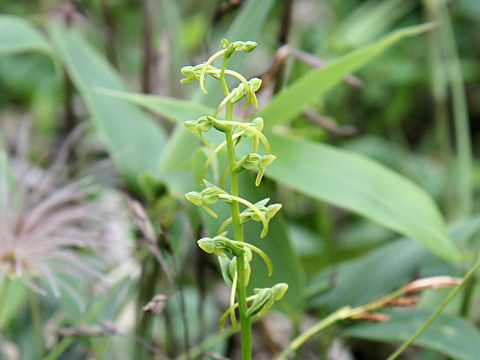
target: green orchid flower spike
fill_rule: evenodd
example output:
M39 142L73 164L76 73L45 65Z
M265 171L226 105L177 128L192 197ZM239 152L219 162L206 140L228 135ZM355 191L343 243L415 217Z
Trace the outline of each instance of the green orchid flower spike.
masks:
M268 204L269 198L252 202L240 196L238 173L244 170L257 172L255 185L260 186L265 170L276 158L271 152L270 142L263 133L264 119L259 117L247 122L233 119L233 106L245 97L245 107L251 105L258 107L256 92L260 90L262 82L259 78L246 79L243 75L226 67L228 59L236 53L248 53L256 48L257 43L250 41L239 41L229 42L225 39L221 42L222 48L201 64L183 67L180 72L185 76L180 82L185 83L197 80L202 91L206 94L205 79L207 75L219 82L225 97L220 101L213 114L207 114L195 120L186 121L184 125L187 129L199 135L204 145L212 149L200 172L199 180L204 189L200 191L191 191L184 196L195 205L201 207L212 217L217 218L218 214L210 208L219 201L226 203L230 208L230 213L220 226L216 236L200 238L197 242L199 247L207 253L217 256L224 281L231 289L229 307L220 319L220 328L223 329L224 322L229 317L234 328L241 331L242 347L242 360L251 360L251 316L262 316L276 301L281 299L289 287L282 282L270 288L256 289L251 297L247 295L247 285L254 274L250 265L253 254L258 255L264 261L269 276L273 271L273 265L267 254L258 247L243 239L243 225L250 221L262 224L260 239L268 234L270 220L281 210L281 204ZM209 168L213 171L212 163L222 151L227 153L228 164L220 175L218 186L206 180ZM212 146L203 134L216 130L226 138L220 144ZM236 147L243 138L252 145L252 152L239 157L237 156ZM226 80L227 76L237 82L231 90ZM234 236L229 238L226 231L229 226ZM216 60L221 61L221 65L215 65ZM230 185L227 191L226 184Z

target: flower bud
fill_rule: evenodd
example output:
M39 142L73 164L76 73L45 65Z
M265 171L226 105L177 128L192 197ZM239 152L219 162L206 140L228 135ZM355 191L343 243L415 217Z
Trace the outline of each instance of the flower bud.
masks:
M251 122L252 126L254 126L257 130L262 131L264 127L264 122L263 118L259 117L257 117Z
M241 47L241 50L245 52L250 52L256 48L257 47L257 43L253 41L246 41L245 43L244 41Z
M202 196L199 192L193 191L192 191L185 194L186 199L193 203L195 205L199 206L203 205L203 201Z
M197 127L198 131L205 132L209 131L211 129L212 125L211 117L207 116L203 116L198 119L197 120Z
M248 81L248 82L250 86L250 89L255 92L259 90L261 86L262 82L262 80L258 78L253 78Z
M273 218L278 212L282 207L282 204L275 203L277 204L273 204L267 207L266 214L266 218L269 220Z
M249 170L253 170L258 168L259 162L261 161L262 157L261 155L255 153L251 153L246 155L240 160L239 165L244 168Z
M237 102L244 96L245 92L245 87L243 83L240 83L237 88L236 88L231 91L236 93L235 94L230 100L233 104Z
M213 238L205 237L197 241L198 244L201 249L208 253L213 253L218 256L225 258L227 258L227 254L232 254L238 256L244 253L244 248L236 244L231 240L226 237L222 234L217 236Z
M196 77L195 72L195 68L192 66L185 66L181 68L181 72L185 77L185 78L180 80L181 83L186 83L191 81L195 79Z
M254 315L258 315L260 316L273 306L274 302L281 299L284 295L288 289L288 285L285 283L279 283L270 288L254 289L254 293L256 293L256 296L248 310L246 316L250 317Z

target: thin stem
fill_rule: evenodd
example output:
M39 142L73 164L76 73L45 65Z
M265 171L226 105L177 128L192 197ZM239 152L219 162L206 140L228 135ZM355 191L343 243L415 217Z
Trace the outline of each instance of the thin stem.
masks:
M365 305L354 308L347 306L340 309L331 314L298 336L290 343L288 347L277 356L276 360L285 359L290 354L294 352L307 341L321 331L339 321L354 317L363 313L381 308L387 305L390 301L403 295L408 292L408 288L403 287L379 299Z
M236 78L241 82L243 83L247 97L251 96L251 92L249 84L247 79L237 72L235 71L229 70L224 68L223 66L221 70L217 69L210 69L206 70L205 71L206 67L204 67L201 74L206 73L204 74L209 74L214 75L218 74L220 80L224 78L224 74L227 74L232 76ZM227 97L230 95L230 92L224 92ZM200 78L199 81L203 81ZM217 111L214 113L217 114ZM226 104L230 103L230 101Z
M104 26L105 48L107 57L109 61L113 66L118 67L117 57L116 50L116 19L115 15L106 0L100 0L100 9L103 20Z
M155 89L154 81L156 78L156 57L154 45L154 40L155 16L156 12L154 8L154 2L151 0L142 0L143 31L143 42L142 46L143 56L142 81L141 85L143 93L153 93Z
M43 340L41 321L41 315L38 302L37 294L30 290L29 293L29 300L33 326L34 331L34 335L36 350L36 354L37 358L41 358L44 354L44 349L45 351Z
M230 94L226 96L218 106L213 115L215 117L219 114L222 108L236 95L235 92L231 92L232 93L228 93Z
M264 145L266 150L267 154L270 154L271 150L270 145L267 139L263 133L256 128L248 124L236 121L226 120L220 122L222 123L220 124L225 125L236 126L252 132L257 136L258 136Z
M251 328L250 319L246 316L247 310L247 304L245 262L243 254L237 257L237 292L239 307L239 313L241 328L241 338L242 360L251 360L251 354L252 350L251 341ZM236 163L236 157L232 133L232 129L229 127L225 133L227 143L227 147L230 170L230 194L235 197L239 196L238 178L238 174L233 170ZM240 222L239 202L235 201L230 201L230 209L232 218L234 235L234 239L238 241L243 241L243 229ZM227 97L229 93L228 86L225 79L224 74L226 66L226 58L224 58L222 66L220 81L224 92ZM233 104L229 101L226 106L226 112L225 116L226 120L231 120L233 113Z
M217 234L219 235L223 233L226 230L227 226L231 224L232 223L232 219L231 217L227 219L226 219L222 224L218 230Z
M259 255L265 263L267 267L269 277L273 274L273 267L272 263L270 259L267 255L265 255L267 254L257 247L251 244L244 242L239 241L235 241L235 244L247 247Z
M221 175L219 182L219 184L220 188L224 189L225 187L225 180L227 176L230 171L230 167L226 167L226 168Z
M347 318L351 315L352 309L349 307L345 307L338 310L325 318L293 340L285 350L276 357L276 360L286 359L288 355L295 351L303 344L309 339L324 329L340 320Z
M260 237L263 238L265 237L268 231L268 222L264 215L259 210L256 206L247 200L244 199L237 196L233 196L233 194L219 194L218 197L222 199L230 200L231 202L240 203L241 203L245 205L253 211L255 212L255 213L260 219L263 225L263 229L261 234ZM233 214L232 213L232 218L235 228L235 218ZM237 177L237 173L233 171L231 175L235 174L235 177ZM240 218L238 221L240 222Z
M477 277L473 276L472 277L465 286L465 288L462 300L460 312L460 315L465 318L468 318L470 311L471 300L472 301L476 283L476 278Z
M245 262L243 254L237 257L237 272L238 276L237 287L239 307L239 313L241 328L242 360L251 360L251 327L249 318L246 315L247 309L246 296L246 285ZM230 204L233 226L235 240L239 241L243 241L243 229L240 223L239 210L239 203L236 201L231 201ZM235 153L231 129L228 129L226 133L228 154L231 169L235 164ZM238 197L238 174L232 171L230 174L231 186L230 192L233 196ZM227 104L227 110L229 107Z
M469 118L462 71L452 27L450 16L446 6L442 1L441 10L440 9L443 26L440 29L442 33L440 39L446 55L447 61L447 73L449 77L452 94L452 100L458 167L458 179L459 212L458 216L463 217L470 214L473 208L473 167L471 140L469 130Z
M238 287L238 292L239 312L241 327L241 340L242 356L242 360L251 360L252 345L251 344L251 326L249 317L246 316L247 311L246 294L246 287L245 264L245 260L243 256L239 256L237 259Z
M200 74L199 78L199 82L201 90L206 94L208 93L205 88L204 85L205 77L208 66L217 58L224 54L225 49L221 49L223 50L220 50L214 54L206 61L204 66ZM226 63L226 59L224 59L224 64Z
M199 179L201 185L203 185L203 181L207 172L208 168L213 160L222 149L227 145L227 144L226 140L219 145L213 151L207 159L202 168L202 170ZM236 139L240 137L246 132L242 130L242 131L235 133L232 138L235 140Z
M8 297L9 286L10 280L9 280L7 275L5 273L1 287L0 296L0 330L2 330L4 324L2 323L3 317L4 307L6 303L7 295Z
M448 102L448 86L446 76L446 65L442 53L440 41L441 34L439 29L436 28L431 30L428 35L430 51L429 55L431 78L431 91L433 100L434 110L433 114L435 121L435 131L437 144L442 162L446 165L444 173L445 187L446 189L443 204L448 216L450 214L455 204L453 196L455 187L450 170L452 163L452 152L450 140L450 132ZM433 22L441 22L440 15L438 14L439 6L438 2L427 0L423 1L427 16L427 20Z
M237 286L238 276L236 272L232 283L232 287L231 291L230 300L229 304L231 309L230 314L232 325L237 331L238 329L238 325L236 320L235 307L231 308L235 305L235 297ZM221 328L223 331L223 325L222 323Z
M442 302L440 305L425 323L408 339L390 356L389 356L387 360L393 360L398 358L430 325L441 313L449 303L468 281L473 277L475 273L480 267L480 256L477 261L473 266L467 273L462 280L448 295Z

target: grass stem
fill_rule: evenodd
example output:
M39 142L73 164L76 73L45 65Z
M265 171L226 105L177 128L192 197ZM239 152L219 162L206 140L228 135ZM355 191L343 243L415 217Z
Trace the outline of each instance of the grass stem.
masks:
M462 280L448 295L442 302L435 311L425 323L408 339L391 355L389 356L387 360L394 360L398 358L430 325L441 313L450 302L457 294L467 282L469 282L476 272L480 267L480 256L477 261L473 266L467 273Z
M4 325L3 322L3 314L5 305L8 294L10 282L7 275L6 274L3 276L3 280L0 286L1 287L0 294L0 330L2 330Z
M447 66L446 69L450 84L452 96L453 115L457 156L457 174L459 210L458 217L464 217L472 213L473 207L473 164L469 122L469 118L463 76L450 17L448 10L444 2L440 2L440 17L443 25L440 29L440 39L442 47L446 57Z
M33 327L34 331L34 337L35 341L36 353L37 358L41 358L44 354L45 349L43 339L44 337L42 333L42 323L40 310L38 300L37 294L31 290L29 290L29 301Z

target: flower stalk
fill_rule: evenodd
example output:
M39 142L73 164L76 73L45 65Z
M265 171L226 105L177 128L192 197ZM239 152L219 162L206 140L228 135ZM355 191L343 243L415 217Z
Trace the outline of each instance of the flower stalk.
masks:
M305 343L310 339L328 327L338 322L349 319L370 319L374 320L385 321L390 318L377 315L384 315L371 312L391 306L409 306L414 304L419 298L410 294L429 289L447 288L455 286L453 292L458 292L458 289L466 282L465 278L463 279L445 276L437 276L416 280L388 294L381 298L366 304L354 308L347 306L341 308L326 317L295 338L274 360L283 360L288 358L288 356L296 351ZM395 354L388 358L388 360L394 360L411 342L407 346L400 348ZM480 259L476 267L480 267ZM422 327L421 331L425 330L426 327ZM440 312L436 312L436 317ZM467 273L466 277L470 276Z
M245 97L245 107L258 105L255 93L261 86L261 80L257 78L248 80L242 75L227 68L227 62L234 52L251 52L257 44L251 41L238 41L230 43L226 40L222 40L222 48L201 65L182 67L182 73L185 77L182 83L198 80L201 89L206 95L205 78L208 74L219 81L225 95L211 116L203 116L198 119L185 122L185 127L198 134L206 147L213 147L203 134L214 129L224 133L225 140L215 147L202 168L199 181L206 188L199 192L192 191L186 194L186 198L196 205L202 207L210 216L219 217L209 206L219 201L228 202L230 209L230 216L222 222L215 238L202 238L197 243L204 251L218 256L224 280L231 288L230 306L220 320L220 329L229 315L235 330L238 326L236 312L237 308L240 325L242 353L242 360L252 359L251 318L256 315L260 316L272 306L275 301L280 300L288 289L288 285L283 283L277 284L270 288L254 289L254 295L247 296L247 287L251 276L250 265L252 252L261 257L265 263L270 276L273 270L272 264L267 254L257 247L244 241L243 225L250 220L262 223L261 239L267 235L269 221L281 209L280 203L267 206L268 198L254 203L241 197L239 193L239 173L244 170L257 170L256 186L260 185L265 168L275 160L275 156L270 154L270 145L263 132L263 119L257 118L250 123L233 120L233 105ZM223 172L218 187L205 179L209 167L214 158L225 148L228 156L228 165ZM250 138L252 143L252 153L238 159L235 147L242 138ZM230 90L226 78L227 74L240 82L236 87ZM221 68L216 68L212 63L223 57ZM232 240L227 237L229 226L234 234ZM227 176L230 181L229 190L224 189ZM260 143L267 154L258 154ZM223 108L225 113L223 119L218 118ZM239 206L245 206L242 212Z

